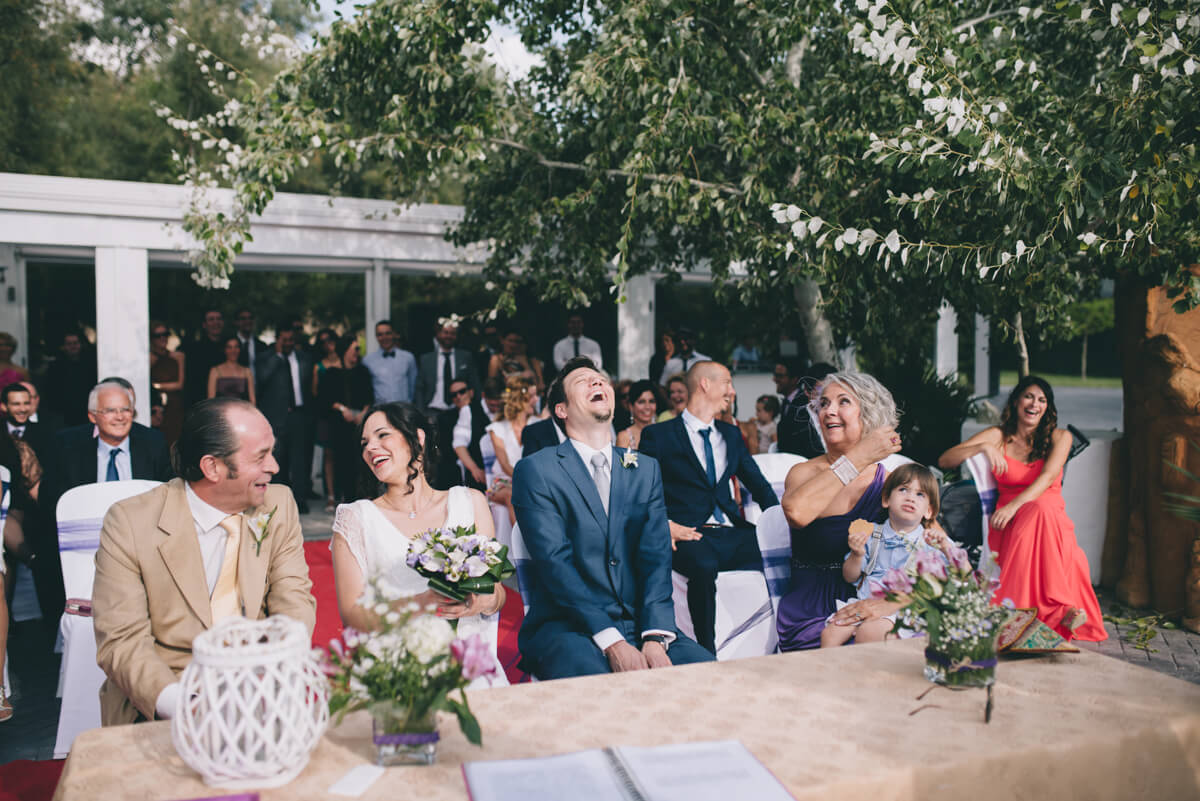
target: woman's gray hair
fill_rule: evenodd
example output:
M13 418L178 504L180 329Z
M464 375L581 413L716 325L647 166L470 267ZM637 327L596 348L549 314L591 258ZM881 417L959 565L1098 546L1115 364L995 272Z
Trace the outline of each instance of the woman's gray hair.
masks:
M130 408L135 408L136 404L134 393L125 385L116 381L109 380L105 380L96 385L89 393L87 409L90 413L98 410L98 397L101 392L108 389L119 389L125 393L129 401Z
M821 396L831 384L838 384L844 388L858 400L860 407L860 416L864 435L878 428L897 427L899 414L893 397L889 390L870 374L856 372L838 372L829 375L816 385L814 395L808 406L819 416Z

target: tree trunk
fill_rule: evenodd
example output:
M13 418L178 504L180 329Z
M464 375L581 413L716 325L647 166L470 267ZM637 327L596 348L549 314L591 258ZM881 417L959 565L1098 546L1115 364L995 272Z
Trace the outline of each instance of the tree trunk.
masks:
M1124 385L1124 437L1121 452L1128 458L1125 485L1112 488L1124 492L1125 518L1108 520L1104 573L1108 582L1117 574L1117 599L1133 607L1151 606L1163 614L1182 617L1184 627L1200 631L1200 523L1190 523L1168 513L1164 507L1164 491L1195 495L1200 489L1170 464L1194 472L1200 471L1200 453L1187 442L1200 444L1200 310L1177 315L1164 290L1121 284L1116 292L1117 322Z
M1022 313L1017 311L1014 321L1014 325L1018 355L1019 362L1018 367L1018 380L1028 376L1030 372L1030 368L1028 350L1022 320Z
M794 294L800 316L801 326L805 334L810 362L825 362L841 368L833 337L832 327L823 312L823 302L819 285L813 280L802 280L795 285Z
M1081 371L1081 380L1087 381L1087 365L1088 343L1088 335L1084 333L1082 340Z

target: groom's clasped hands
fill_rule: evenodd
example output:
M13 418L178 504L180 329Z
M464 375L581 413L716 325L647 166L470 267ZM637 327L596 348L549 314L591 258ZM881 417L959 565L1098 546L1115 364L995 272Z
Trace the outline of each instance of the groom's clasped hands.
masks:
M668 667L672 665L665 649L660 643L651 641L644 644L641 651L622 639L604 651L613 672L622 672L636 670Z

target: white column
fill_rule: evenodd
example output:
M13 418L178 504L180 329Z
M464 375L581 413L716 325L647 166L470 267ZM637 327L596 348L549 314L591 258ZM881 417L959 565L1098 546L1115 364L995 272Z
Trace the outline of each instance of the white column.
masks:
M618 305L617 314L619 348L616 370L610 370L621 378L638 379L646 376L650 360L654 352L655 336L655 317L654 313L655 281L653 277L642 274L629 279L625 286L625 302Z
M29 367L29 346L27 325L26 276L25 260L17 254L17 248L12 245L0 245L0 331L12 334L18 341L18 347L13 362L24 367Z
M935 351L934 361L937 374L940 378L950 377L956 375L958 367L958 336L956 332L957 320L957 314L953 307L944 301L939 310L936 328Z
M136 388L137 419L148 426L150 404L149 343L148 252L144 249L117 247L97 247L95 255L97 344L98 377L119 376L125 378Z
M371 270L365 274L366 329L365 334L367 353L377 350L378 346L374 334L376 323L390 318L390 275L382 259L374 259Z
M989 321L983 315L975 314L974 356L974 395L979 396L989 395L990 387L990 330Z

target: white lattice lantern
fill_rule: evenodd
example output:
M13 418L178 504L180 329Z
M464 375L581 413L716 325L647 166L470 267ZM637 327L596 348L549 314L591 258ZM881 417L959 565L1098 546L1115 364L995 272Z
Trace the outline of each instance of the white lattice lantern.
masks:
M305 625L281 615L258 621L234 616L199 636L193 641L193 658L181 677L182 690L172 725L172 740L180 756L211 786L238 790L281 786L301 773L328 724L328 683L312 653Z

